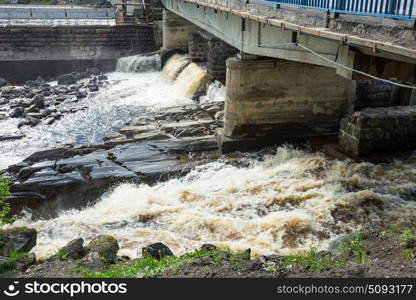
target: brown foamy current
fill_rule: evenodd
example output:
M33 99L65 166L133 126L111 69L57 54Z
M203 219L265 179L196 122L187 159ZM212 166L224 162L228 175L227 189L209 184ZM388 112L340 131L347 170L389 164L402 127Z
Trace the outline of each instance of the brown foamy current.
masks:
M386 165L328 160L321 153L311 153L287 147L278 147L275 153L259 157L243 157L232 163L226 158L198 167L186 176L152 186L124 184L117 187L93 206L84 209L62 212L56 219L31 221L29 217L18 219L13 226L27 225L38 229L38 243L34 250L38 258L48 257L69 241L80 236L88 240L99 234L113 235L120 243L119 255L138 257L143 246L158 241L164 242L178 255L199 247L205 242L233 249L251 248L255 255L288 254L313 248L325 250L329 242L337 236L355 229L365 223L378 222L383 218L394 214L415 215L416 203L409 200L416 189L416 160L401 161Z

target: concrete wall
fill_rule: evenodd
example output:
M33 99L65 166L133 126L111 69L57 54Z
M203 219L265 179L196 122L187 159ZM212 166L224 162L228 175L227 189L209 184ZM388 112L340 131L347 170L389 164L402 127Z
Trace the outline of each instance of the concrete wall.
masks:
M5 78L11 82L20 82L31 79L35 79L38 75L45 76L53 76L76 70L81 71L90 66L98 66L107 71L113 70L117 58L156 50L155 38L152 26L88 26L54 27L20 27L6 27L0 28L0 76Z
M340 119L352 110L352 102L355 90L354 82L336 75L334 69L307 64L278 60L241 60L237 58L232 58L227 61L227 91L226 95L224 133L226 137L240 138L303 137L321 135L338 132Z
M188 37L189 33L194 32L198 30L197 26L185 19L178 15L164 9L163 16L163 46L164 50L179 49L186 52L188 51Z
M131 55L155 50L155 40L152 26L82 26L60 27L23 27L10 27L0 28L0 61L33 60L47 60L100 59L113 59L122 56Z

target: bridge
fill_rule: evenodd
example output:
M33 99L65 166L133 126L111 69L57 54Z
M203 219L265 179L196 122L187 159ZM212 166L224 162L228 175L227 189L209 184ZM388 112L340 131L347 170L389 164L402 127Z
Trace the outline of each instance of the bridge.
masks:
M165 7L163 26L163 52L166 56L175 51L188 52L192 61L207 61L208 73L214 78L226 82L226 95L224 129L217 136L223 152L260 146L288 141L309 139L317 136L338 135L341 148L350 155L365 155L375 152L414 148L416 111L412 105L415 101L415 66L416 62L415 21L413 1L398 1L336 0L330 1L292 0L275 1L177 0L163 0ZM384 102L381 106L375 102Z

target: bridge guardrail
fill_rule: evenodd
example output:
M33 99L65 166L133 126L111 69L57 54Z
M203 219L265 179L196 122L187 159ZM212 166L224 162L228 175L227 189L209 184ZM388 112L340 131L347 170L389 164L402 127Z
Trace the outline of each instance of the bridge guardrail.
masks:
M324 10L328 10L329 12L349 14L368 15L383 17L405 19L416 19L416 14L414 11L414 0L263 0L265 1L285 5Z

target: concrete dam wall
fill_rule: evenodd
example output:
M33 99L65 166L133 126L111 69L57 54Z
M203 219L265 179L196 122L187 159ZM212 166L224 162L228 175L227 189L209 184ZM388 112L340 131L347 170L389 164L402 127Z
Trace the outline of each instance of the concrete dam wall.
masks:
M89 67L95 66L105 71L111 71L115 69L116 58L153 51L157 49L155 41L153 26L146 25L100 26L95 26L29 27L15 26L0 28L0 76L11 82L20 82L38 77L36 76L51 77L73 71L82 71Z

